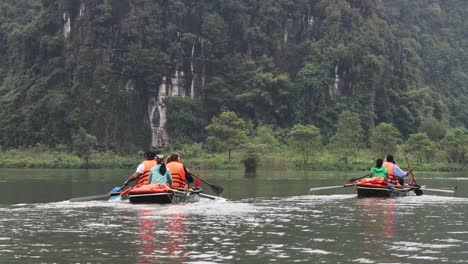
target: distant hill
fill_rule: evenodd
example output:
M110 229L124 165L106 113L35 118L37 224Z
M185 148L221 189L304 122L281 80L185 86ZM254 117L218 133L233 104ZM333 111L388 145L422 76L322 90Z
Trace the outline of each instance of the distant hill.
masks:
M30 146L39 143L53 147L72 144L72 137L82 128L97 138L97 145L103 148L121 151L171 144L171 136L185 134L185 142L203 142L205 138L204 128L213 117L229 109L253 125L268 124L278 128L290 128L296 124L313 124L320 128L323 138L328 139L335 133L338 115L346 109L359 114L365 134L382 122L392 123L405 138L428 122L445 127L468 126L468 5L465 0L395 0L391 1L379 0L230 0L226 1L158 0L2 0L0 5L0 141L2 147Z

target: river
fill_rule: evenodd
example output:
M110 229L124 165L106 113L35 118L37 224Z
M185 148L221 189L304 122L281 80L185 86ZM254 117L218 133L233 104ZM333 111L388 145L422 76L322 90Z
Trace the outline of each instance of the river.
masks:
M288 171L272 173L262 172L255 178L244 178L241 172L205 172L200 175L212 183L226 188L223 194L227 200L203 200L197 203L174 205L131 205L127 201L109 202L101 201L70 203L69 198L106 193L113 187L118 186L131 174L132 170L76 170L0 169L0 263L217 263L468 263L468 179L466 173L416 173L417 184L433 188L459 187L454 195L426 192L421 196L394 198L356 198L354 187L329 190L307 194L310 187L340 185L344 179L359 176L359 173L347 174L340 172L308 172Z

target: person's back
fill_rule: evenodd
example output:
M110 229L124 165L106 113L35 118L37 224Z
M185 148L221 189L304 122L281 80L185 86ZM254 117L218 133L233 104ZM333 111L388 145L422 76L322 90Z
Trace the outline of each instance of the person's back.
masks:
M157 162L154 160L146 160L142 162L143 166L142 174L139 177L136 186L139 186L149 184L149 178L150 170L156 166L157 166Z
M394 159L392 155L388 155L386 159L383 163L383 167L384 167L387 169L389 177L389 183L398 186L400 186L400 182L398 177L395 175L394 170L395 165L394 163Z
M149 183L152 184L168 185L168 186L172 187L173 179L172 181L171 173L170 169L167 168L165 163L162 160L162 156L158 158L158 162L159 164L151 169L149 179Z
M180 155L177 153L173 153L168 157L166 165L166 168L170 170L173 182L172 185L173 188L181 188L186 189L188 186L186 178L186 174L185 169L182 163L180 163Z
M388 172L387 168L383 166L383 161L382 159L378 159L376 160L376 164L375 166L371 168L370 175L372 177L388 178Z
M151 151L149 151L145 153L146 158L137 168L134 174L128 179L124 182L125 186L129 184L131 182L135 180L137 180L137 182L134 187L136 187L148 184L149 174L150 174L150 170L157 165L157 163L154 159L156 155L156 153Z

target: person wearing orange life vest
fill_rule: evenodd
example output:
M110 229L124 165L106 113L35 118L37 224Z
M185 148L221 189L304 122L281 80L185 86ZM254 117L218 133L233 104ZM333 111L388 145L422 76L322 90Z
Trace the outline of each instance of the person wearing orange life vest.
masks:
M390 184L394 184L396 186L400 186L404 184L404 177L409 176L407 175L411 174L412 170L413 169L409 168L408 172L403 171L400 167L395 164L394 157L391 155L387 155L387 157L383 164L384 167L387 168L388 173L389 177L389 182Z
M146 160L145 160L140 164L139 165L134 173L124 182L124 186L128 185L131 181L138 180L134 187L137 187L148 184L149 174L150 176L150 170L157 165L157 161L155 160L156 154L156 152L150 151L149 151L145 153Z
M166 163L166 168L170 170L172 178L172 188L179 189L179 188L186 189L190 186L187 184L193 182L193 178L185 166L180 162L181 158L179 153L175 152L176 153L173 153L167 158Z

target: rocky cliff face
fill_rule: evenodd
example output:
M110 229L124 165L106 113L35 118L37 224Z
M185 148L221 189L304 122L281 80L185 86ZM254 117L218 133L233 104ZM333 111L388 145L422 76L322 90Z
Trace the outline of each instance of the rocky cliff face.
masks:
M466 123L464 88L461 84L466 77L466 66L463 49L458 49L464 44L462 23L464 1L457 0L426 5L424 1L328 0L235 0L223 1L199 0L40 0L4 0L0 6L0 23L0 56L8 58L0 62L0 145L18 147L42 143L53 147L59 144L72 145L72 135L82 127L90 134L96 135L98 145L105 149L128 150L171 145L175 134L183 144L206 139L203 128L213 117L224 111L232 111L253 124L267 124L288 129L299 123L319 126L324 137L330 138L335 133L337 117L343 110L350 110L359 113L364 130L368 132L379 122L393 122L405 137L416 130L423 119L433 117L440 121L447 118L447 108L441 98L430 91L445 95L451 109L454 123ZM432 31L434 23L449 26L439 31ZM171 110L171 102L185 106ZM428 79L434 87L423 89ZM26 9L25 16L14 18L21 11ZM197 134L192 137L185 137L186 133ZM24 137L15 137L20 133L25 133ZM446 60L454 63L438 63Z
M193 39L188 47L181 45L172 47L160 41L167 38L159 34L173 34L172 38L176 43L181 41L187 29L182 23L189 18L186 14L176 14L151 1L113 0L78 0L62 6L62 14L63 34L67 47L66 52L67 56L74 59L74 85L85 82L94 87L104 76L97 76L98 73L111 75L112 81L106 85L109 89L127 97L126 108L134 117L130 117L133 133L139 133L134 130L148 130L151 138L149 144L153 147L166 147L170 141L165 128L166 118L166 108L164 104L164 98L173 96L192 97L202 92L204 83L202 67L195 62L196 57L202 52L201 37L193 33ZM110 138L113 133L105 132L116 128L104 118L97 118L95 122L103 122L107 124L96 124L98 144L109 147L115 144L116 137ZM130 57L139 50L148 50L157 51L155 55L150 52L145 55L165 57L147 61L148 56L140 56ZM101 94L92 93L96 98L96 108L110 106L101 103ZM181 56L186 48L191 48L187 57ZM97 72L97 68L109 68L108 72ZM167 32L162 27L176 27ZM85 71L82 67L89 67L94 70ZM154 75L153 80L148 80L147 75ZM156 62L162 65L150 65Z

